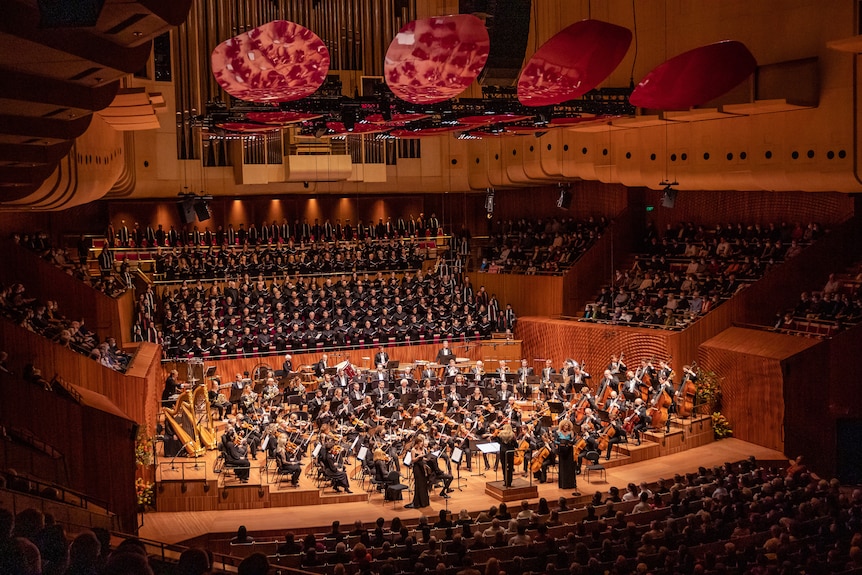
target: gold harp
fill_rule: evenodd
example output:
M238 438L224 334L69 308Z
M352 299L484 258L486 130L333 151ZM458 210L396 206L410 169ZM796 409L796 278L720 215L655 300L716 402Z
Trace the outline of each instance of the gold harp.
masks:
M173 432L182 443L184 448L189 456L194 457L198 457L204 454L205 450L201 445L194 415L191 408L193 399L191 391L185 391L180 395L173 409L165 407L163 410L166 422Z
M210 406L208 394L204 386L200 386L194 390L192 403L194 410L195 422L200 422L196 425L196 429L201 446L211 450L216 448L217 442L215 427L215 423L212 416L212 410Z

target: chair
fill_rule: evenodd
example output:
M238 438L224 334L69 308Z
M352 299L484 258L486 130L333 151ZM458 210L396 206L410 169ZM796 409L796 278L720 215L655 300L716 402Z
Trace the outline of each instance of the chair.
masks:
M601 479L606 480L606 469L603 465L599 463L600 455L598 451L588 451L584 457L590 463L585 466L585 478L587 482L590 482L589 478L591 471L599 471Z

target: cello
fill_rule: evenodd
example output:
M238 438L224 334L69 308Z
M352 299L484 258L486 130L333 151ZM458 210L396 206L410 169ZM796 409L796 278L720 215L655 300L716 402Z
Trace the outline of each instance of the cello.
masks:
M528 424L527 433L518 443L517 448L514 454L513 459L513 463L515 467L523 465L525 454L530 447L529 442L526 438L528 434L532 433L532 426Z
M547 434L543 434L543 445L533 455L531 463L531 473L537 473L541 471L544 461L551 455L551 451L548 445L549 441Z

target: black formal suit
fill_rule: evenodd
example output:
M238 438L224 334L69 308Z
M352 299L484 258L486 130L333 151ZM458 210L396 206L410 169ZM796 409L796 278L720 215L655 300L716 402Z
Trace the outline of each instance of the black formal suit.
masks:
M250 463L247 457L247 447L240 445L236 445L233 441L230 435L226 434L222 436L222 452L225 458L225 462L235 467L235 472L238 478L243 481L247 481L249 477Z

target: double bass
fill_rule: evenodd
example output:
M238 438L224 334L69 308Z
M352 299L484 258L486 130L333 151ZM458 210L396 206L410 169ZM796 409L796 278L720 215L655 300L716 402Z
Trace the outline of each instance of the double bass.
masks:
M694 371L695 366L695 362L693 362L691 367L686 366L682 367L685 374L678 393L677 408L680 417L689 417L693 414L695 398L697 391L697 387L695 381L698 377Z
M671 398L663 388L660 388L651 401L651 406L647 409L647 414L651 419L651 424L654 429L661 429L665 424L669 416L668 409L672 402Z

